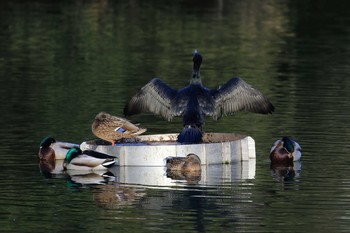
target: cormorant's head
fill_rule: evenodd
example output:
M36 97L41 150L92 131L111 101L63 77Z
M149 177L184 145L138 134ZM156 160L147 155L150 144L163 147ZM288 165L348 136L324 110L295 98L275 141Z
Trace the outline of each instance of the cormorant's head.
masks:
M197 50L194 51L193 60L193 70L196 72L200 70L200 68L202 61L202 57L198 52Z
M202 57L198 52L197 50L194 51L193 60L193 68L192 77L190 83L193 84L201 84L200 67L200 66L202 62Z

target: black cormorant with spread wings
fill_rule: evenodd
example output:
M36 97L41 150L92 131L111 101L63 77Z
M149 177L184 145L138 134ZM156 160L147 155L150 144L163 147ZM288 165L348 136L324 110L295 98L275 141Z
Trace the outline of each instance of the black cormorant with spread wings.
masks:
M268 114L274 112L274 107L270 101L259 91L241 79L236 77L232 78L225 84L216 89L209 89L202 85L200 73L200 68L202 61L202 56L195 50L193 58L193 70L189 85L181 89L177 90L171 88L159 78L154 78L137 92L129 101L124 109L124 114L127 116L146 112L150 112L161 116L169 121L176 116L182 116L184 128L178 136L178 142L186 144L201 143L203 134L202 127L205 121L205 116L210 116L216 120L223 116L233 114L237 112L244 111L263 114Z

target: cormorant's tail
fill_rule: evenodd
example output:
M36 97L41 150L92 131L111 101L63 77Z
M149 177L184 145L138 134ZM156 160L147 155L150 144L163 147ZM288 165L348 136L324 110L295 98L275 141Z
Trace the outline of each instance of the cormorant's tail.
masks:
M177 140L179 143L188 144L202 143L203 142L202 137L202 132L200 128L196 127L189 126L185 126L182 131L178 136L178 138Z

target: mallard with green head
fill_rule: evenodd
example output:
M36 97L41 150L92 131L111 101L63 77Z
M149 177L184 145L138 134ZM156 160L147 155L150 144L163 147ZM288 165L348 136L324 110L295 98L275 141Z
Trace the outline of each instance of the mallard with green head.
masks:
M52 161L58 160L64 160L69 149L74 148L79 148L78 144L71 143L58 141L52 137L48 136L50 137L46 137L41 141L39 150L38 155L40 160L44 160L54 162Z
M116 162L115 157L106 154L91 150L85 150L83 151L79 148L72 148L67 152L66 157L63 164L64 169L71 170L89 170L93 171L98 170L105 170L108 168L113 166Z
M116 141L125 138L133 138L143 133L148 129L138 127L138 125L130 122L129 120L111 115L105 112L101 112L97 114L92 124L92 130L93 134L99 138L103 139L103 140L111 142L114 147Z
M273 145L270 152L270 158L271 162L276 163L292 163L293 161L297 161L301 159L302 150L299 144L294 140L290 137L285 136L281 139L276 141Z

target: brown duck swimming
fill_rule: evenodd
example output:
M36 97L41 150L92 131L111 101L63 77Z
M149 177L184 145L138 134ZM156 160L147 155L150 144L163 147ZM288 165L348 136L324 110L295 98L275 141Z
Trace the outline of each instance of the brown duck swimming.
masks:
M195 154L191 153L184 157L170 157L166 158L166 166L167 170L173 170L185 172L191 172L201 170L201 161L199 157Z
M166 173L167 177L168 177L174 180L185 180L190 184L194 184L198 183L201 179L201 162L200 158L196 155L191 153L192 154L189 154L185 157L170 157L166 158L166 169L167 167Z

